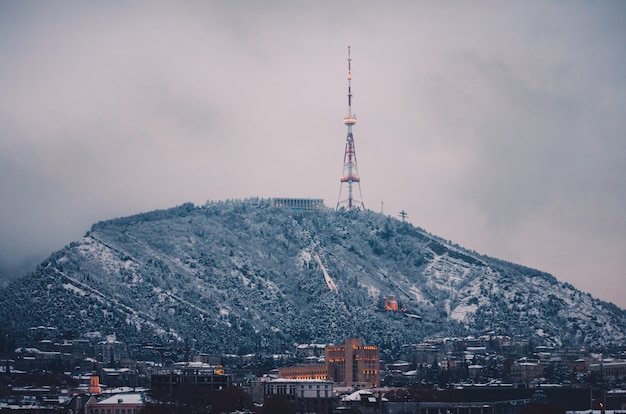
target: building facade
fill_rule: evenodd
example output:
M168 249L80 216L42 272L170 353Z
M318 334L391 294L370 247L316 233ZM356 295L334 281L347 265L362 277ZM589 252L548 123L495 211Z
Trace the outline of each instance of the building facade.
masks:
M626 378L626 361L622 360L612 360L608 361L604 361L596 363L589 364L589 371L593 373L597 374L601 373L603 377L607 378L616 379Z
M98 402L95 397L91 397L85 405L85 414L138 414L142 409L144 405L143 395L139 393L130 393L126 394L118 394Z
M253 381L251 384L251 396L254 402L261 404L265 402L267 398L283 398L294 403L298 413L328 413L332 411L335 399L334 395L333 382L326 380L300 380L279 378L277 379L267 379L259 381Z
M283 379L304 380L328 380L328 370L326 364L315 364L299 365L288 367L278 367L278 377Z
M219 390L232 386L232 379L231 375L226 374L221 366L211 366L200 363L190 363L183 366L164 369L151 375L151 389L158 393L166 393L176 391L192 391L200 389L211 390Z
M350 338L342 345L331 345L327 346L325 351L326 363L328 370L328 379L332 380L336 383L345 386L376 387L380 386L380 352L378 347L363 345L362 341L354 338Z
M301 211L320 210L325 208L323 199L310 199L288 198L272 198L271 203L272 207L275 207Z
M380 386L380 351L378 347L364 345L360 339L351 338L346 340L344 344L336 345L326 345L325 350L325 362L321 364L303 365L279 368L278 374L279 378L306 380L304 379L329 380L341 386L376 387Z
M527 384L538 378L542 378L544 374L543 370L543 366L538 362L517 362L511 366L511 373L510 371L511 382L515 384Z

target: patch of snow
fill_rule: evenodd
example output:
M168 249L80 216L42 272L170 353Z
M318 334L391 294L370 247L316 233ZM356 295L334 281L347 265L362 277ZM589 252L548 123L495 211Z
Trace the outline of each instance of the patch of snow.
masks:
M65 283L61 286L67 290L73 291L75 293L81 296L85 296L86 295L85 291L77 287L72 284L68 283Z
M300 269L302 269L306 267L311 262L312 256L311 252L306 249L300 252L296 259L298 265Z
M428 301L424 298L423 294L420 289L417 286L414 285L410 286L408 290L413 296L416 301L422 303L427 303Z
M380 297L381 292L380 289L376 288L375 286L369 285L365 285L358 283L367 290L368 297L369 296L373 298L377 298Z
M476 304L468 305L461 304L454 309L450 314L450 318L458 321L463 322L467 320L468 315L475 313L478 308Z
M473 269L464 261L450 257L447 255L441 255L434 258L424 270L424 275L428 277L429 283L439 290L445 290L454 293L461 284L473 275Z

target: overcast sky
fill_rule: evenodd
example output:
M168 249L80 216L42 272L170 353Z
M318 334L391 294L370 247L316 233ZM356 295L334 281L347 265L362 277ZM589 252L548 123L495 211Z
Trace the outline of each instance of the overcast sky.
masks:
M353 128L365 207L396 217L404 209L413 224L477 252L540 269L594 296L626 308L626 1L365 2L361 1L83 2L21 2L0 0L0 268L7 278L31 269L49 254L82 237L94 222L194 202L251 197L320 197L333 208L338 200L346 131L342 121L347 112L347 46L351 44L353 108L359 122Z

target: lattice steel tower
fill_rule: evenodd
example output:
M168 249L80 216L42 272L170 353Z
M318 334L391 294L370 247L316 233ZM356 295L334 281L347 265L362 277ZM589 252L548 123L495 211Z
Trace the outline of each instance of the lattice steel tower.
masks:
M348 46L348 73L347 77L348 83L348 114L344 119L344 124L348 127L344 158L343 174L340 180L340 186L339 197L336 209L344 208L348 210L359 209L365 209L362 199L360 184L360 178L358 174L357 162L352 127L356 122L356 116L352 113L351 104L352 99L351 86L351 65L350 46ZM359 199L355 199L353 193L354 191L353 186L357 186ZM347 190L347 198L341 198L344 191L344 184L346 184Z

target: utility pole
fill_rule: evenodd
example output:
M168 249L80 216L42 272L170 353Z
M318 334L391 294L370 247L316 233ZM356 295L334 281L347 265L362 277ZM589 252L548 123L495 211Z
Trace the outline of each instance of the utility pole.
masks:
M403 209L399 214L399 215L402 219L402 222L405 222L406 220L407 217L408 219L408 215Z

